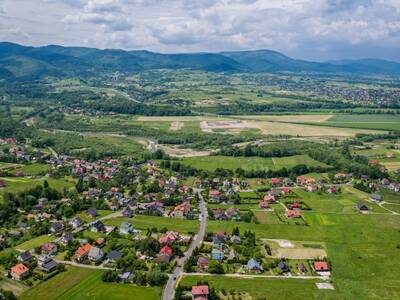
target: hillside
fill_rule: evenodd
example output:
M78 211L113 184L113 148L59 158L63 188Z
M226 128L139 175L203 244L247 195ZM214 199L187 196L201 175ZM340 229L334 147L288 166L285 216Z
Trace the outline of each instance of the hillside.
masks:
M63 77L70 76L78 76L82 77L97 75L103 72L116 72L131 73L154 69L188 69L215 72L269 72L273 73L286 72L297 72L335 74L369 75L373 74L392 75L400 75L400 63L376 59L350 60L321 63L294 59L276 51L264 50L212 53L161 54L148 51L127 51L115 49L101 49L78 47L65 47L53 45L41 47L27 47L12 43L2 42L0 46L0 78L9 79L35 79L45 76Z

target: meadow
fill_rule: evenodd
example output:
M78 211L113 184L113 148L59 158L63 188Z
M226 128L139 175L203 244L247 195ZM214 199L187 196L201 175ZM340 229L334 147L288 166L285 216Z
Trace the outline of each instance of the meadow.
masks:
M43 235L35 238L31 239L16 246L15 245L15 249L22 250L30 250L41 246L46 243L51 241L54 240L54 236L50 235Z
M118 226L124 222L128 222L133 224L134 228L142 230L148 230L146 229L156 228L159 230L166 228L169 230L172 230L185 233L198 231L198 221L194 220L190 220L175 218L171 218L152 216L141 215L137 215L133 218L126 218L122 217L105 220L103 224L110 226Z
M38 185L43 185L44 181L47 181L50 187L54 188L62 192L64 188L69 189L74 187L75 183L73 179L67 177L63 179L57 179L45 177L39 178L11 177L2 177L0 179L4 180L6 184L5 188L0 189L0 201L4 193L9 192L13 193L26 190L34 187Z
M306 155L295 155L297 156L271 158L253 157L236 157L218 156L196 157L181 158L180 162L186 165L197 169L208 170L213 170L220 168L235 170L237 168L241 168L245 170L277 170L285 167L290 168L300 164L304 164L308 166L317 167L327 167L327 165L314 160Z
M20 300L61 299L77 299L116 300L125 299L154 300L159 299L161 292L159 288L141 287L127 284L105 283L101 282L101 276L104 271L84 268L80 268L68 266L66 271L59 274L47 281L41 283L22 294Z

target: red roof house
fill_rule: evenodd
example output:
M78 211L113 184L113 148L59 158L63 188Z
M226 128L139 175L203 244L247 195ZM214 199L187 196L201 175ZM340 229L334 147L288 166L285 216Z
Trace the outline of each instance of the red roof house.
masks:
M24 265L25 264L20 263L11 268L11 275L13 279L17 280L21 280L25 278L29 275L29 268Z
M199 300L204 299L208 299L209 291L209 289L207 285L203 285L199 286L192 286L192 299L196 299Z
M321 272L325 272L330 270L328 262L324 261L316 261L318 262L314 262L313 267L314 265L314 270L318 272L320 271Z
M171 247L169 246L164 246L162 249L161 247L160 254L171 256L173 251Z

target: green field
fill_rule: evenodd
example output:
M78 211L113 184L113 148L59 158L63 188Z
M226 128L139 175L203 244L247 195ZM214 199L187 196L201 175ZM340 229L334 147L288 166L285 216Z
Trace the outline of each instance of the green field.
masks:
M340 127L362 129L384 130L388 130L392 131L396 130L400 130L400 115L383 115L385 114L371 115L364 114L358 115L345 114L343 115L339 114L334 116L330 119L324 122L318 122L308 123L306 124L314 125L336 127Z
M48 171L49 169L49 165L37 163L29 165L25 165L21 167L17 167L17 168L13 170L13 173L20 172L24 173L26 175L38 175Z
M106 216L114 212L110 210L97 210L97 215L94 219L90 218L87 214L87 211L77 214L77 216L81 218L84 222L91 222L96 219L98 219L102 217Z
M250 279L208 276L186 276L181 280L181 284L185 286L191 286L197 284L198 281L203 280L207 281L213 287L219 290L223 289L228 292L233 291L242 291L247 293L252 296L252 299L324 299L335 294L331 291L322 291L317 289L315 285L316 280L306 280L286 279L282 280L254 278ZM248 299L246 298L236 298L239 299Z
M133 224L136 229L145 230L151 228L156 228L159 230L165 228L176 231L185 233L190 232L198 232L198 221L175 218L158 217L154 216L137 215L133 218L125 218L121 217L107 220L103 221L105 225L114 226L118 226L124 222L128 222Z
M296 156L272 158L252 157L238 157L218 156L196 157L190 157L181 159L180 162L186 165L197 169L208 170L214 170L218 168L230 169L233 170L237 168L241 168L245 170L265 170L270 169L275 170L283 168L283 167L290 168L296 165L303 164L310 166L315 166L327 167L327 165L314 160L306 155L296 155Z
M34 187L37 185L42 185L46 179L49 184L49 186L63 192L64 187L68 189L74 187L74 182L71 178L59 179L44 177L37 179L18 177L5 177L0 178L6 182L6 187L0 190L0 199L2 199L2 195L6 192L10 192L13 193L26 190Z
M26 250L30 250L41 246L46 243L51 241L54 240L54 236L48 235L43 235L38 237L37 237L20 244L15 247L17 249Z
M79 299L114 300L125 299L154 300L159 299L161 292L159 288L138 287L133 285L112 283L103 283L101 280L102 271L83 268L68 267L66 271L57 275L49 280L41 283L24 293L20 299L24 300L59 299Z

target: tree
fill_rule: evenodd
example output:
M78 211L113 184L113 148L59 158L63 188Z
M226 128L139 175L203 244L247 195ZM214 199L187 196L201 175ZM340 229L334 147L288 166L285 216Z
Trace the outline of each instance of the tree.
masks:
M213 274L224 274L225 272L223 267L221 263L217 261L213 260L209 263L208 270L209 272Z

